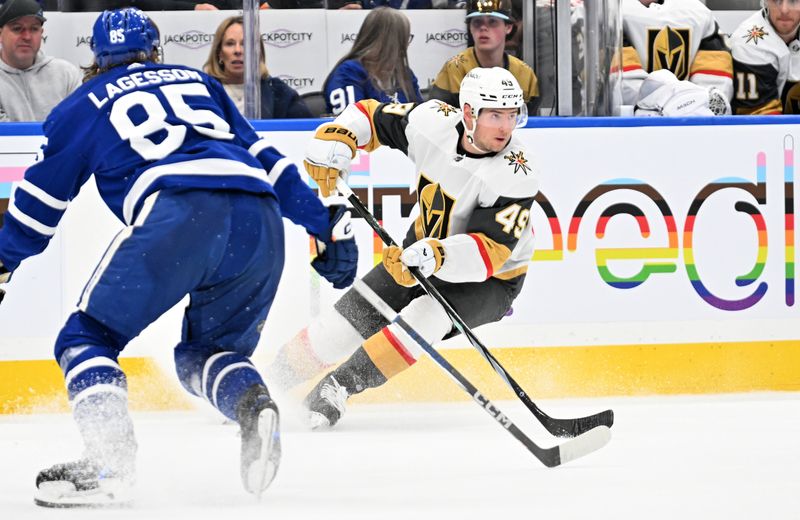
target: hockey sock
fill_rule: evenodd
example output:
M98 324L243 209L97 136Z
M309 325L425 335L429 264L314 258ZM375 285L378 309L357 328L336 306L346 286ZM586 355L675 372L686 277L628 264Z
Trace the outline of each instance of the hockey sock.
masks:
M127 384L126 377L116 360L117 350L91 345L63 349L60 360L70 401L73 409L73 415L85 444L85 456L93 461L106 471L127 478L132 478L137 447L132 422L128 413Z
M265 385L249 358L235 352L220 352L209 357L203 365L201 380L201 389L204 397L208 399L211 404L231 420L238 421L236 408L247 389L254 385Z
M361 392L366 389L377 387L385 383L387 379L372 360L364 347L359 347L348 360L347 360L332 373L338 383L347 389L348 395L353 395Z
M308 329L303 329L296 336L280 349L275 359L267 370L266 377L270 384L277 384L279 388L286 390L312 378L330 365L319 359L311 346Z

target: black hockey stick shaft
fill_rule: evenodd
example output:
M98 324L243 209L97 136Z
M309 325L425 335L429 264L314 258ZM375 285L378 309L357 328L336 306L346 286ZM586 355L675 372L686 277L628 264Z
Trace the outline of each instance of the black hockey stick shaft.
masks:
M552 435L560 437L574 437L599 426L612 427L614 419L613 411L609 409L599 413L579 418L558 418L552 417L540 409L530 398L521 386L512 378L450 304L432 284L428 279L421 274L417 268L411 266L409 270L426 292L442 306L454 325L491 366L539 421ZM337 184L338 191L347 198L357 213L365 219L370 226L386 245L398 245L369 210L344 181L340 178Z
M593 452L599 449L609 442L611 436L609 428L604 426L597 428L550 448L540 447L520 430L496 405L485 396L464 376L460 373L434 348L423 338L398 314L370 288L361 280L356 280L353 287L377 310L391 323L395 323L419 345L425 350L438 366L498 423L520 442L541 462L548 467L555 467Z

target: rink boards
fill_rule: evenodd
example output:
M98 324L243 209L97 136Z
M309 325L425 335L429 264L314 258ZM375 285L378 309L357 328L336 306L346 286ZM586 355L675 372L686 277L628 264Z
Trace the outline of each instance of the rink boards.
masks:
M795 272L795 164L798 117L677 120L595 119L536 119L519 133L528 148L519 176L539 171L541 190L532 214L537 247L523 292L514 304L512 316L476 331L520 384L534 396L553 397L800 390L800 341ZM67 212L48 251L26 262L16 273L0 312L0 413L66 409L62 378L51 356L52 342L106 245L121 226L102 205L90 181ZM263 367L278 348L321 310L329 309L339 293L319 281L309 268L310 253L306 233L287 222L287 268L255 359ZM180 338L181 303L127 346L121 361L129 376L132 406L141 409L172 409L192 406L172 375L171 348ZM354 162L350 183L394 236L400 238L413 215L413 165L398 151L381 149ZM13 186L36 159L42 139L38 125L10 124L0 127L0 208L4 211ZM464 398L461 392L427 359L363 400L447 400ZM512 397L500 380L467 343L457 337L442 345L446 356L490 397ZM258 122L255 126L297 163L316 121ZM381 244L364 222L356 221L362 274L380 259Z

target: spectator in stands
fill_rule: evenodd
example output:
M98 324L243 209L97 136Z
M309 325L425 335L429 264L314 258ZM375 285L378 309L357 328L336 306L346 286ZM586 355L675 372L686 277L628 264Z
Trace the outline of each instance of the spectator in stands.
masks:
M222 9L229 10L242 8L242 0L203 0L199 1L183 0L60 0L59 5L61 10L67 12L98 11L117 9L127 7L136 7L143 10L149 11L172 10L215 10Z
M379 7L371 11L364 20L350 51L338 61L324 82L323 88L329 113L337 115L343 111L347 105L363 99L375 99L381 102L407 103L423 101L416 77L409 66L407 53L410 37L410 22L402 12L391 8Z
M733 94L733 65L730 51L726 45L712 12L699 0L622 0L623 38L622 64L623 68L623 105L633 105L639 97L639 89L650 72L667 68L680 80L686 80L706 88L709 93L709 106L716 115L730 113L730 101Z
M762 0L762 9L754 13L739 25L731 36L734 76L734 97L732 104L733 114L800 114L800 87L796 86L800 79L800 70L791 64L800 61L800 41L797 36L800 26L800 3L783 0Z
M209 55L204 67L204 71L219 80L240 111L244 113L244 33L242 16L234 16L223 20L216 30ZM313 118L311 113L296 91L277 78L270 76L266 67L263 41L259 49L261 119L298 118Z
M366 9L372 9L383 6L398 9L421 9L444 8L455 8L457 4L456 0L362 0L361 5Z
M462 80L469 71L477 67L503 67L514 75L522 89L530 115L537 115L540 102L538 81L534 71L523 61L505 52L506 40L514 28L510 0L469 0L466 19L474 45L448 60L437 75L430 92L430 98L444 101L453 106L459 106L459 88Z
M268 0L260 5L263 8L292 9L317 8L340 9L362 9L361 0Z
M41 6L34 0L7 0L0 8L0 94L0 121L43 121L54 107L81 84L81 73L77 66L64 60L47 56L40 50L43 34L43 24L45 20Z

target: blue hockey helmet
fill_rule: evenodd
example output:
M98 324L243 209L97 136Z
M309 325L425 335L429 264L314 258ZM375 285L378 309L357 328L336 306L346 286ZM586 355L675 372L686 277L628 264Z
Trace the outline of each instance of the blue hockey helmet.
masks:
M103 69L135 59L142 53L147 57L159 49L159 34L153 22L140 9L129 7L115 10L109 10L102 12L94 24L91 45L97 65Z

